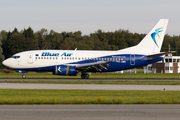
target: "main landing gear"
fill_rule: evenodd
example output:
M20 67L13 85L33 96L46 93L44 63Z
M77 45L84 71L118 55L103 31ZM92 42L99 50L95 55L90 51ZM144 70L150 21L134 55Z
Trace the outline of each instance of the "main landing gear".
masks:
M83 79L89 79L89 74L83 73L81 75L82 80Z

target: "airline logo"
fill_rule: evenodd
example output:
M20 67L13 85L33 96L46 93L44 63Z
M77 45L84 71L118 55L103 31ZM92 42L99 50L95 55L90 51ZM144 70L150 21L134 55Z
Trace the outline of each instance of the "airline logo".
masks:
M61 74L62 70L61 66L59 66L58 70Z
M58 56L61 54L58 53L52 53L48 52L44 52L40 55L43 56ZM70 56L74 54L72 53L68 53L64 52L63 54L60 55L62 56ZM39 54L35 55L38 56L38 55Z
M157 46L158 47L159 47L156 41L156 37L155 39L156 35L160 38L159 33L163 31L161 30L162 28L163 27L156 29L154 33L151 34L151 36L154 42Z
M59 56L59 53L53 53L47 52L43 52L41 56Z
M68 53L64 52L61 56L70 56L74 54L72 53Z

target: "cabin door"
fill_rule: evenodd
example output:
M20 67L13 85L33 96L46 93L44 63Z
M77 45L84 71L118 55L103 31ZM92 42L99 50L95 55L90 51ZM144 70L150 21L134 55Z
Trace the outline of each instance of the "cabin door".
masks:
M130 65L135 65L135 56L136 55L132 54L130 56Z
M33 54L32 53L28 53L28 63L31 64L33 63Z

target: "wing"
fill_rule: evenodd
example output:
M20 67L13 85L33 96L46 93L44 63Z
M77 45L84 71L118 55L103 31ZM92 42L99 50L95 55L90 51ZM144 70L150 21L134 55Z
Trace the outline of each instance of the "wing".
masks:
M104 69L103 68L107 70L107 67L111 66L107 63L114 62L112 61L99 61L97 62L89 63L77 65L76 68L77 70L86 71L92 70L99 71L101 72L102 70L100 69Z

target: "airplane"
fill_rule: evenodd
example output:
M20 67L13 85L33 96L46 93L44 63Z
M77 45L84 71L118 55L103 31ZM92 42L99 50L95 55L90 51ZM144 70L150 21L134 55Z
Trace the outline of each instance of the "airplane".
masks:
M55 75L63 75L76 76L81 71L81 79L88 79L90 75L86 72L111 72L125 70L135 68L160 61L163 59L164 55L170 52L160 52L162 45L167 26L169 19L160 19L158 22L151 30L141 41L140 43L134 46L127 48L115 51L108 51L86 50L76 50L78 49L72 50L36 50L26 51L18 53L7 59L2 62L3 65L13 69L20 73L23 73L22 78L26 78L26 71L46 71L51 72Z

